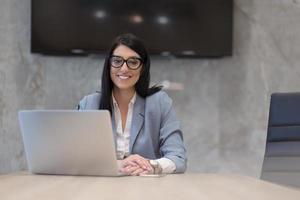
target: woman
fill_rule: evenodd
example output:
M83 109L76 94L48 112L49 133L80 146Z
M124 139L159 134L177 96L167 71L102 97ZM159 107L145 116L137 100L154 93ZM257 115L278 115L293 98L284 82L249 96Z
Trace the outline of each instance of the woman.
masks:
M150 58L141 40L131 34L124 34L116 38L105 60L102 76L101 92L89 95L80 100L79 109L104 109L109 110L112 116L113 131L115 136L117 157L121 162L121 167L120 171L126 174L133 175L171 173L183 173L186 169L186 151L183 142L182 133L179 126L179 122L176 118L172 105L172 101L165 92L160 91L162 88L155 86L149 89L150 75Z

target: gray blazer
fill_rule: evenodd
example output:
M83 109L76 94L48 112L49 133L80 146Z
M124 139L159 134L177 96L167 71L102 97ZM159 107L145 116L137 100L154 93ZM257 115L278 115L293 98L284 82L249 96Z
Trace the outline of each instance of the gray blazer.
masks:
M152 95L145 98L145 99L137 95L133 110L132 123L130 138L130 154L138 154L149 159L157 159L163 157L170 159L175 163L176 167L175 173L181 173L185 172L187 159L186 156L186 150L183 141L182 131L180 129L180 124L176 117L172 104L171 98L164 92L160 91ZM101 94L99 93L95 93L84 97L80 102L79 107L80 110L92 110L99 109L99 105ZM112 120L114 136L116 139L114 116L112 116Z

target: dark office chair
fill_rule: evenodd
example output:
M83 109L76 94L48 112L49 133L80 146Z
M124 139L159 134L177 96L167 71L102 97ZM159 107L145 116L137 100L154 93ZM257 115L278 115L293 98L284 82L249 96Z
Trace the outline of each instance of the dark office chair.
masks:
M271 96L267 137L266 150L262 170L261 178L265 180L285 185L288 185L296 187L300 187L300 93L273 93Z

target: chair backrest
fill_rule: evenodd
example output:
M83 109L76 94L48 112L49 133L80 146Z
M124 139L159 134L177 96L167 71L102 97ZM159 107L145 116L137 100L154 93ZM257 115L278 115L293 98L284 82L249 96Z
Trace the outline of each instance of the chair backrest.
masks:
M271 97L268 128L266 148L261 177L262 179L281 184L300 187L300 93L273 93Z

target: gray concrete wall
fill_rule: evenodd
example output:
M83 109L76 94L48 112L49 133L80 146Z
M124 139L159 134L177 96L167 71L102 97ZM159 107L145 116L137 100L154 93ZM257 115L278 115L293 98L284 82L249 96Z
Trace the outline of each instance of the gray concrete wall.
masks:
M182 123L186 145L188 149L189 161L188 171L195 172L237 173L258 177L260 173L264 151L267 125L270 93L280 91L300 91L300 24L300 0L236 0L234 6L234 56L221 59L178 59L154 57L152 61L152 82L158 83L164 80L183 83L185 90L168 92L174 101L175 108ZM53 57L30 54L30 0L0 0L0 130L0 173L6 173L26 168L24 152L17 117L18 110L38 108L49 109L73 109L81 97L98 89L103 59L92 57Z

